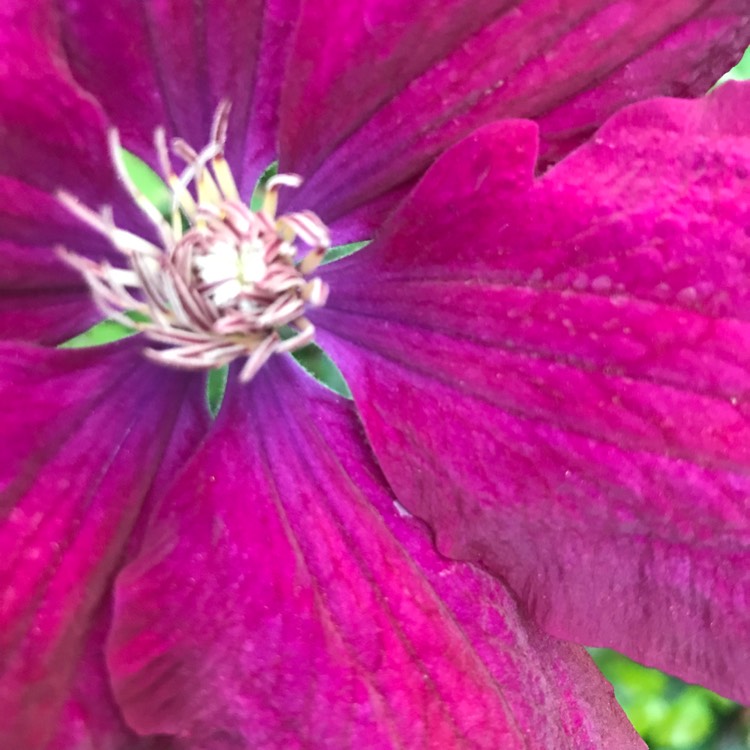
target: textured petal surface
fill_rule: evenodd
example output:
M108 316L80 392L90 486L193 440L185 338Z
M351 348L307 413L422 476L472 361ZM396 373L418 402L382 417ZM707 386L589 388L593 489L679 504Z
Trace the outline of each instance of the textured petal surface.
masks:
M736 84L699 101L655 100L623 111L599 132L593 141L534 182L536 139L531 122L490 125L440 159L375 245L325 269L332 288L329 304L313 320L333 333L320 336L344 372L381 465L404 506L435 528L439 548L449 556L481 561L506 580L548 632L591 645L606 645L741 700L750 700L747 636L750 628L750 245L750 134L744 114L750 104L750 88Z
M46 344L57 344L88 328L101 317L92 301L90 293L81 275L60 259L54 249L63 244L83 254L96 257L110 252L93 233L84 228L59 204L47 194L11 178L0 177L0 287L0 338L30 340Z
M30 289L19 288L18 284L8 284L2 277L9 255L13 256L13 270L21 269L25 273L35 274L39 265L27 262L23 256L20 263L14 262L27 251L0 242L0 339L30 341L45 344L57 344L67 340L90 327L97 319L97 312L92 304L88 293L75 278L69 280L67 269L61 268L61 279L52 281L42 286L36 277Z
M652 95L701 95L736 61L750 42L750 12L746 0L666 0L655 5L647 0L470 0L424 0L408 3L397 0L357 0L353 2L309 2L304 5L282 97L280 138L282 167L310 178L294 198L294 206L315 209L329 221L415 177L444 149L483 124L504 117L532 118L541 121L544 158L555 160L582 141L618 107Z
M0 154L0 334L3 338L35 340L47 344L62 341L92 324L98 317L79 275L73 272L56 256L55 247L62 245L80 254L98 258L113 254L108 242L79 224L53 197L54 191L63 188L93 207L112 204L118 224L151 237L151 233L118 182L111 165L106 143L107 120L100 109L75 82L65 66L53 20L46 5L36 0L17 2L13 0L0 6L0 137L3 145Z
M294 364L277 360L267 365L250 386L231 386L214 434L173 485L149 529L141 555L119 575L108 661L117 698L129 723L142 733L165 732L181 738L180 747L213 750L233 748L541 748L642 747L582 649L552 642L524 621L507 591L480 570L439 559L422 525L398 512L366 448L351 406L303 375Z
M127 727L114 700L104 659L104 645L110 621L108 596L106 604L94 618L73 680L70 687L69 696L57 722L53 738L43 750L174 750L173 738L162 736L140 737Z
M106 144L107 121L100 107L74 82L65 63L53 16L45 0L10 0L0 8L0 135L3 145L0 155L0 175L14 178L47 192L63 187L91 205L110 203L125 210L130 201L123 201L124 194L118 184L111 166Z
M38 750L54 739L60 747L110 747L115 738L129 736L121 723L108 724L118 717L108 691L96 694L96 684L107 685L95 649L102 644L102 634L91 627L106 614L108 588L134 534L151 487L170 476L200 424L195 408L185 409L185 403L203 396L191 390L192 378L153 367L140 356L137 343L130 341L104 349L53 351L10 345L0 346L0 397L4 406L0 430L0 604L0 747Z
M198 150L207 144L211 119L220 99L227 98L233 103L228 156L239 174L241 166L247 167L246 187L251 189L262 171L275 159L278 100L287 48L297 14L298 0L198 0L194 2L113 0L105 3L82 3L77 0L60 0L62 31L65 51L75 78L99 99L114 123L123 131L124 143L150 162L153 158L153 130L158 126L166 127L169 135L180 135Z

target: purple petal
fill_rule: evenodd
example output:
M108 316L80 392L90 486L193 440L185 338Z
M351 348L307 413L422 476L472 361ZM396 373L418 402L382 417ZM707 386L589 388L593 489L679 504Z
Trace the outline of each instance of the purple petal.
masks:
M113 190L114 178L107 153L105 138L106 122L100 110L72 80L60 59L61 53L50 15L42 10L49 4L38 0L10 0L0 8L0 58L2 62L0 77L0 132L4 146L0 154L1 173L50 191L62 186L94 204Z
M0 683L0 747L45 750L55 735L75 734L76 705L87 704L80 681L90 672L91 628L106 602L111 581L129 545L137 541L139 518L152 485L163 483L185 457L186 441L194 444L201 425L195 407L201 407L200 380L150 365L138 354L139 343L128 341L112 347L73 351L51 351L11 345L0 346L0 398L4 406L0 432L0 544L4 552L0 564L0 646L4 664ZM93 725L87 728L97 736L104 729Z
M58 720L54 737L44 750L175 750L170 738L160 737L141 738L127 727L114 700L104 658L104 644L110 620L108 607L97 614L86 641L67 700Z
M88 328L101 318L83 278L58 256L56 248L64 245L90 257L101 257L112 253L100 239L74 219L60 204L48 195L13 179L0 177L0 308L0 338L28 340L46 344L59 343Z
M153 131L158 126L166 127L169 136L180 135L197 149L208 143L211 119L220 100L226 97L233 103L228 156L238 175L246 166L245 193L249 192L261 172L274 160L278 101L287 47L297 15L298 0L200 0L187 4L164 1L134 3L130 0L112 0L106 3L81 3L76 0L62 0L62 28L65 52L76 81L96 96L114 123L122 130L125 145L148 161L153 161Z
M313 320L333 333L320 335L343 369L384 473L407 509L433 525L441 551L452 557L480 561L505 579L549 633L586 644L615 646L636 658L744 701L750 700L745 642L750 622L750 325L750 237L750 152L746 117L750 87L735 84L699 101L655 100L624 111L605 126L590 143L534 182L535 134L531 122L490 125L444 156L422 181L376 245L325 269L331 288L330 303Z
M119 575L108 661L117 698L129 723L141 733L175 733L187 747L323 747L558 748L642 747L582 650L557 644L528 625L505 590L484 572L438 559L422 526L399 516L364 443L351 405L321 388L290 363L274 359L248 387L231 385L213 436L176 481L162 503L140 555Z
M282 170L302 173L308 180L292 199L292 205L314 209L329 221L417 176L440 152L476 128L500 117L538 118L542 125L544 158L557 159L587 138L605 119L624 104L660 94L690 96L704 93L740 56L750 41L750 15L746 0L670 0L656 4L618 2L614 0L575 0L562 6L557 0L496 1L432 0L406 4L398 0L363 0L343 3L308 3L304 6L282 98L280 138Z
M59 220L61 210L50 197L56 190L64 189L95 209L105 204L113 206L117 225L151 238L154 232L118 181L110 159L106 138L109 123L99 105L73 79L65 64L54 13L48 0L10 0L0 5L0 136L3 146L0 150L1 197L4 202L9 194L12 204L26 203L33 215L32 226L15 228L31 236L48 235ZM80 251L87 252L94 244L98 255L108 252L108 243L100 238L90 239ZM64 234L56 236L56 243L68 242Z
M77 287L66 288L52 285L48 287L36 287L31 291L6 290L0 279L0 338L7 341L19 340L49 345L55 345L68 340L91 327L97 320L97 315L85 291ZM0 253L5 252L5 248L0 242Z
M88 328L98 317L82 278L58 258L55 249L60 246L95 259L114 255L108 242L75 220L52 195L61 187L95 208L107 203L114 207L118 225L152 237L152 232L118 182L110 161L105 134L108 124L99 106L75 83L65 67L51 15L40 1L22 2L11 1L0 8L0 136L4 145L0 152L0 280L0 337L31 340L47 344L56 343Z

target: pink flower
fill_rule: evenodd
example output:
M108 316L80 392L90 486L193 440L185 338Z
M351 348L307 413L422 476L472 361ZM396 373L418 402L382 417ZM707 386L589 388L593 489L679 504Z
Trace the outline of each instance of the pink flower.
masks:
M193 3L11 0L0 11L0 332L0 509L0 748L12 750L226 750L238 748L641 748L582 647L558 640L611 646L747 701L748 555L748 281L748 88L729 85L703 101L655 100L623 110L585 145L541 175L621 106L651 94L701 95L750 41L746 2L570 3L417 2L199 2ZM166 226L117 174L117 133L126 147L171 177L178 221ZM343 370L354 401L323 388L282 351L314 334ZM75 350L50 348L96 322L102 310L139 313L140 335L103 347ZM244 207L261 172L278 156L282 174L304 177L300 189L270 189L262 211ZM205 366L231 360L226 395L215 420L206 410ZM328 244L373 237L373 244L346 259L316 267ZM152 141L160 131L177 142L191 198L180 187L180 163Z

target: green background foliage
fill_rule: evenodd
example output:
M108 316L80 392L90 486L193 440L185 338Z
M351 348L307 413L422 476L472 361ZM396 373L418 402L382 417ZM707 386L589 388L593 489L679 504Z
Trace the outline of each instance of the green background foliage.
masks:
M729 73L727 73L720 81L731 80L746 80L750 79L750 48L749 47L742 59Z
M648 669L617 653L604 649L591 649L591 654L604 675L614 685L616 697L636 729L646 741L652 750L750 750L750 711L699 686L690 685L654 669Z

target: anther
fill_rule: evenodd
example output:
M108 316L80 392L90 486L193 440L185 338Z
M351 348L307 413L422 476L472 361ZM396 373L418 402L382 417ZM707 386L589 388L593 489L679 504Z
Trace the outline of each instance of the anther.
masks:
M267 181L261 209L255 213L241 202L237 186L224 154L229 124L230 103L222 101L217 109L211 129L211 142L198 152L178 138L169 145L162 127L153 134L157 160L164 180L172 195L170 217L165 219L128 176L117 131L112 130L108 138L113 165L125 190L151 224L158 230L160 245L115 226L109 207L96 212L61 190L57 199L77 218L107 238L122 255L126 266L118 269L105 261L98 263L61 249L61 255L84 276L100 309L106 315L144 333L155 345L144 350L148 357L166 365L190 369L211 369L245 357L239 379L249 381L273 354L293 351L312 342L316 329L304 314L306 308L325 305L328 288L320 279L307 277L318 267L330 245L328 230L314 213L307 211L276 216L279 188L300 186L300 176L279 174ZM180 173L172 167L170 152L185 163ZM308 253L302 255L300 245L308 247Z

